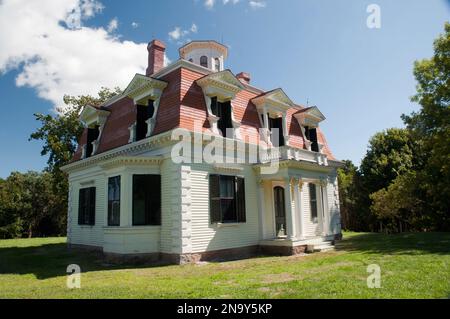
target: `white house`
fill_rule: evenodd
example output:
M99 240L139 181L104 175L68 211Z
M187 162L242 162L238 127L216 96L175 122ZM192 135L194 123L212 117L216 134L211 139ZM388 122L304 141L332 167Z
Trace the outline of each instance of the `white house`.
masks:
M148 46L149 62L146 75L136 74L123 93L100 106L86 106L79 116L85 128L73 160L62 169L69 174L69 202L67 237L68 245L95 248L112 257L142 257L179 263L219 258L224 259L244 257L260 252L287 255L303 252L308 248L333 244L341 235L337 175L336 170L343 164L334 158L319 127L325 117L317 107L305 107L295 104L282 89L264 91L252 86L249 73L234 74L224 66L228 53L228 47L214 41L193 41L180 48L180 59L164 68L164 43L154 39Z

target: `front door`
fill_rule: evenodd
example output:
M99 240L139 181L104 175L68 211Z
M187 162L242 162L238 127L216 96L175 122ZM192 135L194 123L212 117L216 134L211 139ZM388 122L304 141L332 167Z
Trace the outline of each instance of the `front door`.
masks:
M286 236L286 222L285 205L284 188L280 186L276 186L274 189L274 203L275 217L276 231L276 235L277 237L281 237Z

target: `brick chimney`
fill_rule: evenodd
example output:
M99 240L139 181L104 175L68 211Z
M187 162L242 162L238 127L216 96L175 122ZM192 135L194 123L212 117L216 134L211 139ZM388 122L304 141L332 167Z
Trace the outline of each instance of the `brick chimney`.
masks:
M149 43L147 48L148 52L148 66L146 72L146 76L150 76L155 73L162 69L164 66L164 58L166 46L165 45L162 41L158 40L154 40Z
M242 73L237 74L237 76L236 76L241 82L246 84L250 84L251 79L250 74L245 72L240 72Z

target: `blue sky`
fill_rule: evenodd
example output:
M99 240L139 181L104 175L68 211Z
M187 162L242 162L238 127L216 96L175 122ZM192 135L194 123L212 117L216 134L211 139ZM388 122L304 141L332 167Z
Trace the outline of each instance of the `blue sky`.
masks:
M74 0L45 0L39 1L3 0L0 5L0 48L0 148L0 177L7 177L11 171L40 170L45 166L46 158L40 156L41 143L27 140L38 124L32 115L36 112L52 112L64 93L78 94L95 92L100 86L125 85L136 72L144 72L146 61L145 45L153 38L162 39L167 45L167 56L172 61L177 59L179 45L191 39L214 39L223 42L230 47L230 54L226 64L235 74L244 71L251 73L253 85L268 90L281 86L296 103L317 105L327 118L322 127L332 150L338 159L348 159L359 163L366 151L368 140L375 132L391 127L403 126L399 115L419 109L408 100L415 93L415 81L412 74L413 61L432 56L432 42L443 30L444 22L450 20L450 1L438 0L380 0L376 1L350 0L344 1L322 0L267 0L263 1L183 0L150 1L134 0L131 5L116 1ZM366 24L367 15L366 9L369 4L378 4L381 9L381 29L369 29Z

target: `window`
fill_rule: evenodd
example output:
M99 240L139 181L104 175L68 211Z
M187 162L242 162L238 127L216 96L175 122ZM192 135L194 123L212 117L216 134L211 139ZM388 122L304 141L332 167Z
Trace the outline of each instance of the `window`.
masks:
M108 226L120 226L120 189L121 177L119 176L109 178L108 183Z
M155 225L161 225L161 175L133 175L133 200L132 217L134 226Z
M97 125L92 128L88 128L87 137L86 152L85 157L87 158L91 156L92 156L93 151L93 147L92 143L98 139L99 135L99 126Z
M190 57L189 62L193 63L193 59L191 58Z
M153 99L148 101L148 106L146 105L138 105L136 106L137 110L136 125L136 141L142 140L142 139L146 138L147 134L148 128L147 120L153 117L154 113L154 103Z
M79 190L79 198L78 221L78 225L95 225L95 216L96 194L96 189L94 186L89 188L84 188Z
M317 135L317 129L315 128L305 127L305 133L306 137L311 143L311 150L315 152L319 152L319 149Z
M210 197L210 215L211 223L246 223L245 193L245 183L244 178L232 176L216 175L210 175L209 179Z
M208 60L207 56L201 56L200 59L200 65L204 67L208 68Z
M215 116L219 117L218 127L223 137L233 138L233 129L232 131L233 126L231 116L231 102L229 101L223 103L219 102L215 96L211 100L211 108L212 112Z
M269 128L272 132L271 137L272 144L280 147L285 145L285 143L283 133L283 120L280 116L279 118L269 118ZM278 134L274 134L272 130L274 129L278 129Z
M219 58L215 58L215 69L216 71L220 71L220 60Z
M311 183L309 183L309 191L310 201L311 219L314 221L318 220L317 219L318 214L317 203L317 194L316 185Z

